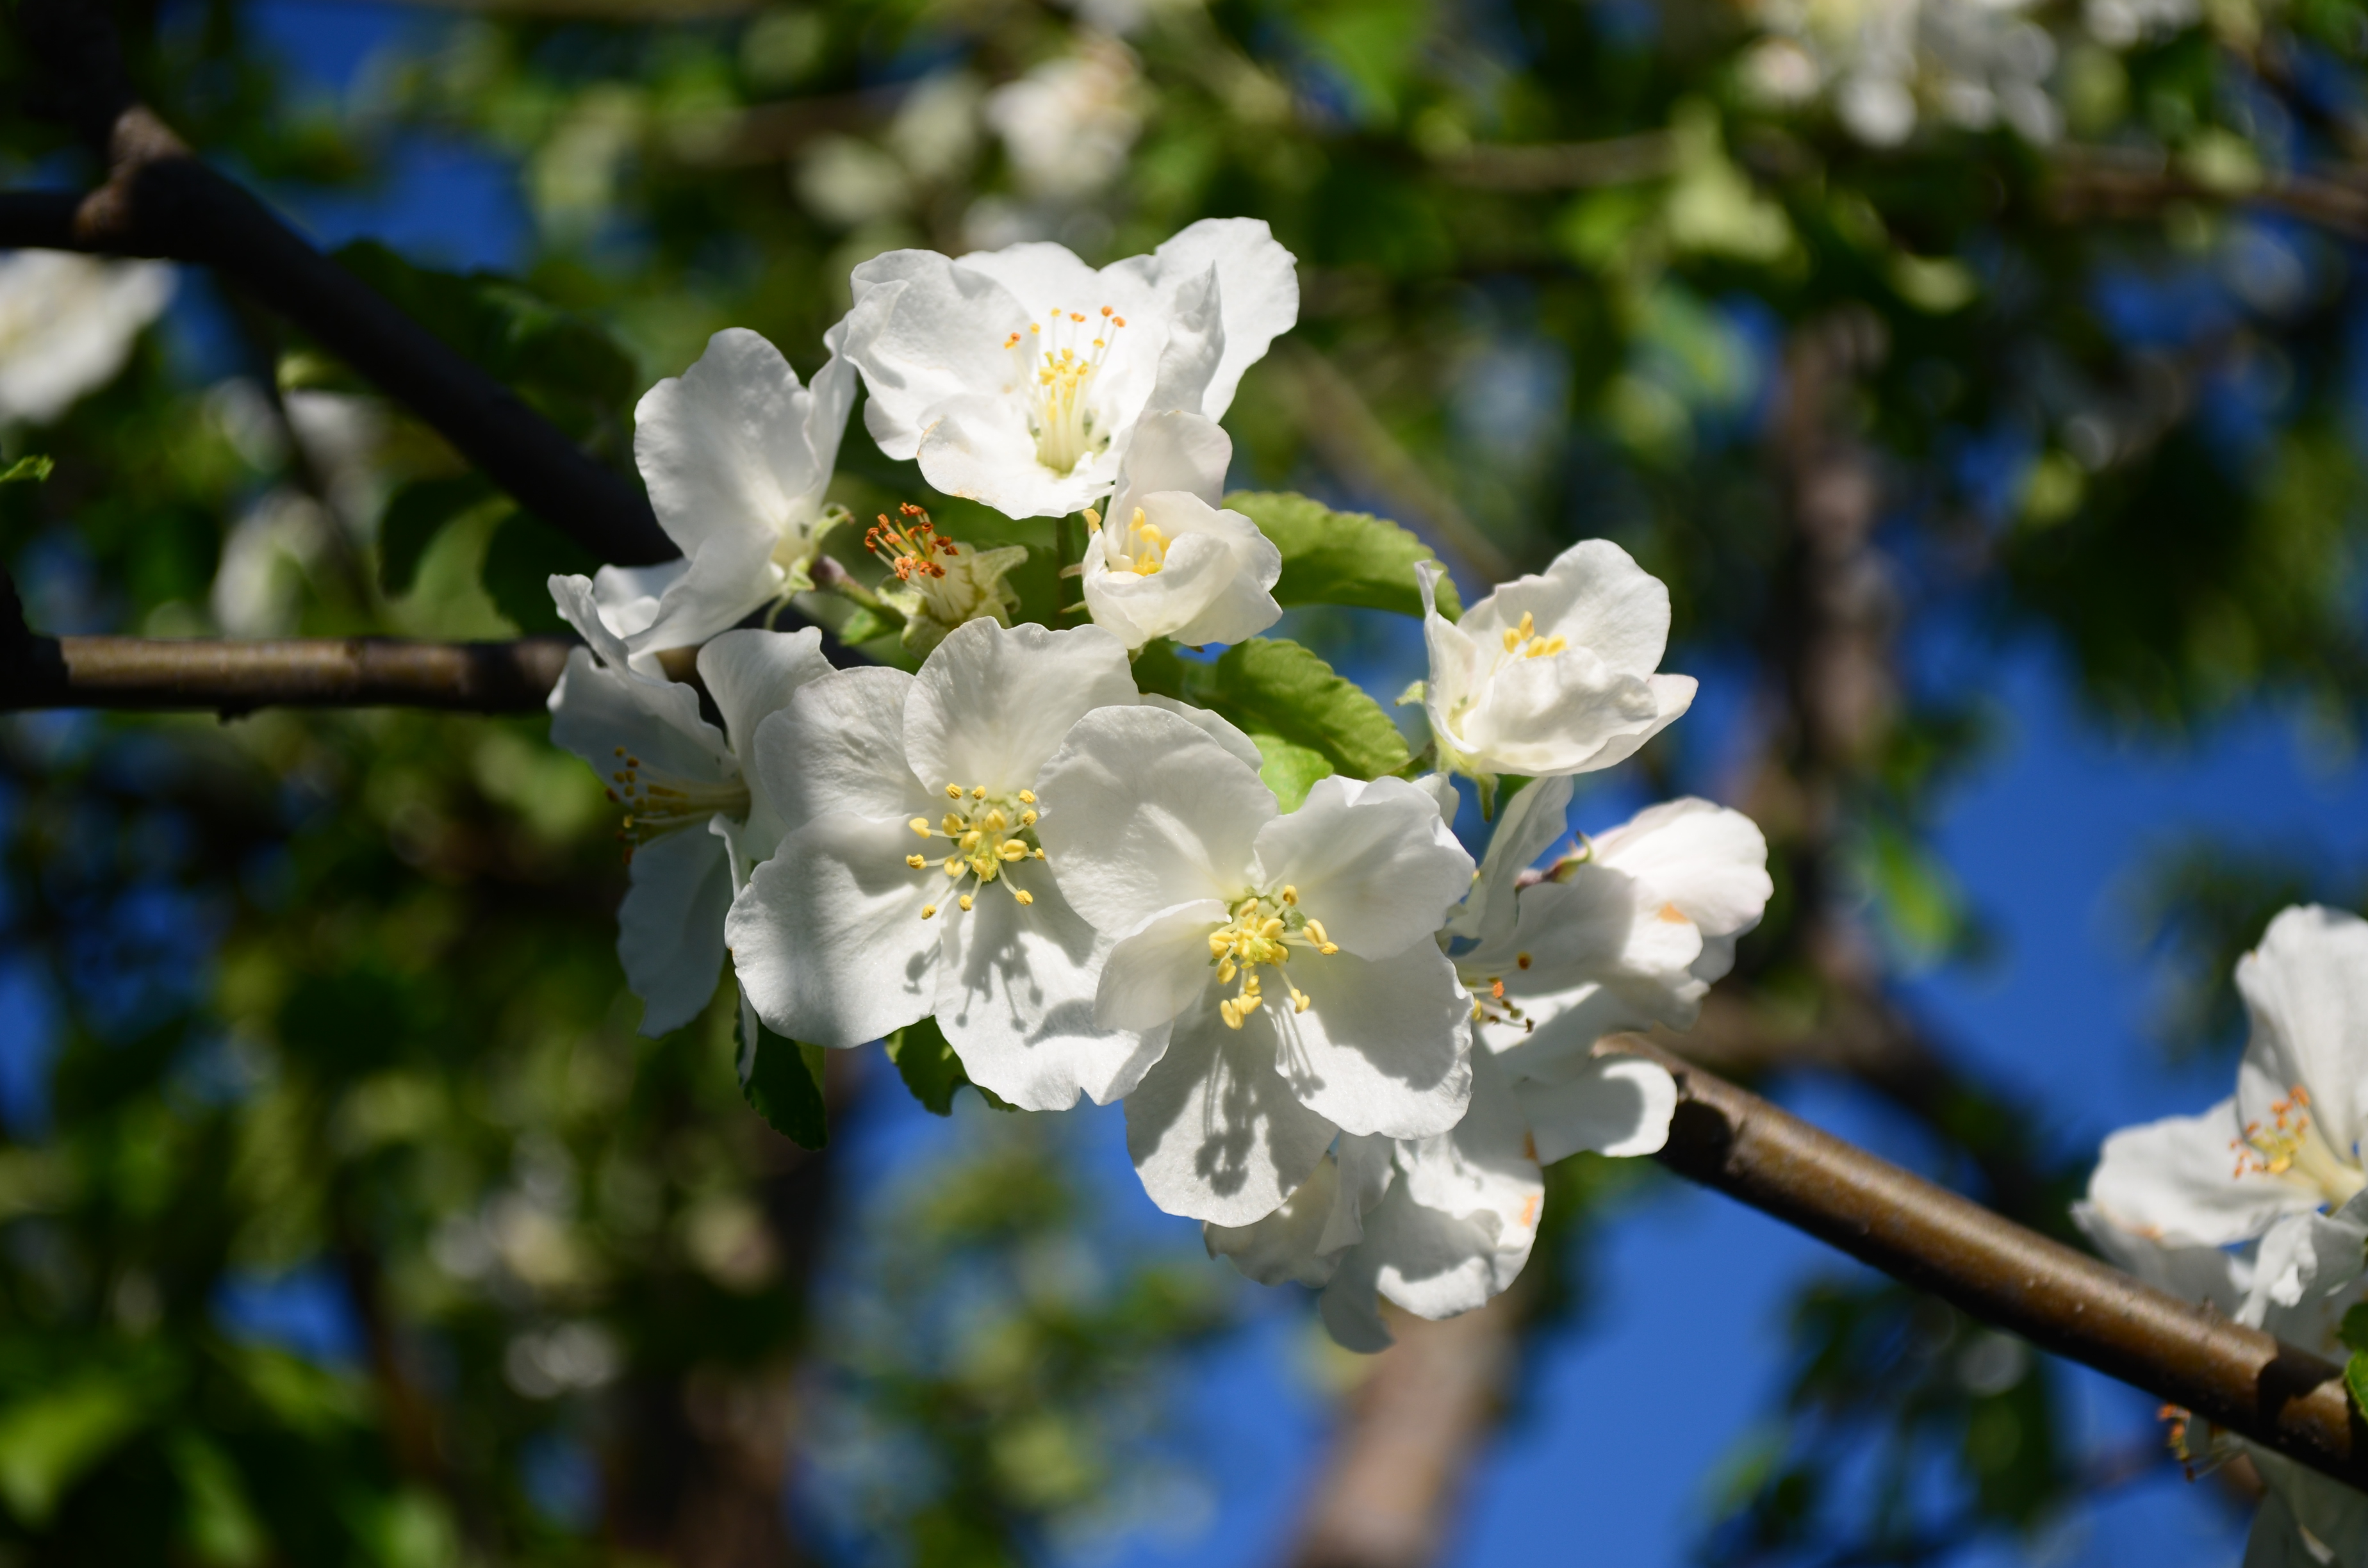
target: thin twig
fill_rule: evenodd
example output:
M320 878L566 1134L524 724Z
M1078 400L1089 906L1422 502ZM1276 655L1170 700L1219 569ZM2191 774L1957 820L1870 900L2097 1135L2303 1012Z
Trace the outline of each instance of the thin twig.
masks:
M1996 1327L2019 1335L2042 1349L2093 1368L2357 1488L2368 1491L2368 1436L2345 1392L2340 1368L2317 1356L2161 1291L1822 1131L1776 1107L1635 1037L1615 1037L1598 1050L1643 1055L1661 1062L1679 1081L1679 1102L1660 1162L1678 1174L1738 1199Z
M1445 180L1470 187L1517 193L1533 193L1642 182L1668 176L1675 166L1675 140L1668 131L1655 131L1596 141L1527 144L1477 144L1434 159L1435 166Z
M541 712L574 644L563 638L532 638L506 642L434 642L368 638L236 642L21 635L0 648L0 710L50 709L216 711L227 718L265 707L340 708L397 706L482 713Z

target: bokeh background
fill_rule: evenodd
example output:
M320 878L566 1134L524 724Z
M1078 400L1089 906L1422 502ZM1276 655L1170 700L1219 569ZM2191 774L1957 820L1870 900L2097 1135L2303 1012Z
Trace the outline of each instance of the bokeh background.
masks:
M1742 806L1769 830L1780 894L1685 1050L1850 1137L2057 1233L2104 1131L2223 1094L2241 1030L2227 969L2282 902L2368 895L2362 435L2368 433L2368 17L2335 0L1806 0L1753 5L1617 0L920 0L775 5L748 0L197 0L120 10L142 91L190 142L625 471L633 397L728 324L762 329L810 372L855 264L884 249L1057 239L1099 264L1209 214L1263 217L1302 260L1303 325L1247 378L1233 415L1238 486L1294 487L1422 532L1470 597L1590 534L1616 538L1671 585L1698 708L1634 765L1581 781L1582 830L1680 790ZM1983 1330L1645 1163L1565 1162L1529 1276L1502 1301L1364 1360L1326 1347L1304 1295L1247 1288L1140 1196L1112 1111L928 1114L873 1051L833 1060L831 1145L801 1152L741 1102L725 1015L644 1041L609 949L622 872L599 788L530 721L264 712L227 722L42 713L0 720L0 1562L424 1563L2235 1563L2248 1507L2241 1476L2182 1477L2147 1400ZM62 410L16 390L42 323L0 309L0 457L54 456L50 481L0 488L0 553L44 632L494 636L555 628L541 580L587 562L255 300L187 267L117 374ZM1387 702L1422 671L1418 629L1384 614L1294 612L1287 627ZM77 188L93 178L11 38L0 153L10 186ZM833 494L861 512L922 491L871 447L857 419ZM955 507L964 538L1035 537Z

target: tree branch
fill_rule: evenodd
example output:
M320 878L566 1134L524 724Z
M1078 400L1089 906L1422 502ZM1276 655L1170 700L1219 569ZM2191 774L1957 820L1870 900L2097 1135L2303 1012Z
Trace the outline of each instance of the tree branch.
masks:
M2169 1295L1845 1142L1642 1040L1617 1036L1598 1050L1646 1056L1668 1069L1679 1085L1679 1102L1660 1162L1681 1176L1736 1199L2036 1346L2106 1373L2358 1489L2368 1490L2368 1433L2346 1395L2340 1368L2321 1358Z
M434 642L368 638L230 642L100 637L23 637L0 639L0 710L67 708L153 710L213 710L231 718L266 706L327 708L400 706L483 713L541 712L574 644L564 638L532 638L508 642Z
M85 196L27 191L0 196L0 247L56 249L169 259L211 266L293 323L433 427L519 503L609 562L652 563L677 555L643 496L628 481L591 458L518 397L303 239L248 192L202 163L124 84L110 26L73 0L24 0L19 11L28 45L60 93L55 107L108 163L108 181Z

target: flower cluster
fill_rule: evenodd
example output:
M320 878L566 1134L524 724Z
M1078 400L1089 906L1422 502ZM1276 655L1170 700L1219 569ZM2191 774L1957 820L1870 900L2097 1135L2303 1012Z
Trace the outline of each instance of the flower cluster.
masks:
M2368 1298L2368 1180L2361 1147L2368 1109L2368 920L2312 905L2283 910L2235 972L2251 1025L2235 1094L2198 1116L2169 1118L2112 1134L2075 1218L2103 1255L2147 1281L2340 1361L2338 1333L2346 1312ZM2358 1493L2232 1434L2214 1432L2205 1440L2181 1429L2173 1434L2192 1462L2248 1455L2270 1488L2256 1517L2246 1562L2368 1564L2368 1508Z
M551 581L555 601L584 639L552 701L554 737L609 779L632 855L619 949L652 1033L681 1026L708 1002L727 953L741 998L744 1075L769 1037L838 1050L932 1027L980 1091L1023 1111L1122 1102L1130 1152L1145 1192L1252 1278L1323 1287L1323 1318L1344 1345L1386 1345L1380 1300L1433 1318L1479 1307L1519 1275L1538 1230L1545 1164L1582 1150L1628 1156L1660 1147L1677 1096L1662 1068L1593 1050L1609 1032L1690 1023L1770 895L1764 841L1747 818L1697 800L1668 802L1595 839L1567 834L1575 776L1622 762L1689 707L1695 683L1658 672L1670 620L1667 589L1614 544L1590 540L1455 617L1440 568L1407 537L1374 573L1424 618L1431 748L1412 759L1372 701L1286 643L1290 678L1179 688L1174 644L1255 652L1281 614L1286 551L1223 494L1232 445L1217 423L1244 371L1296 317L1295 264L1256 222L1199 222L1156 252L1096 271L1048 244L961 257L902 251L863 264L811 386L755 334L720 333L698 365L643 400L635 450L682 562ZM825 488L858 376L873 439L946 494L1012 518L1081 514L1080 606L1030 608L1009 580L1031 547L962 543L908 502L837 558ZM786 599L820 615L833 594L860 607L874 665L832 669L816 630L770 631ZM1463 774L1497 823L1477 867L1452 830ZM1389 524L1313 543L1336 580ZM1395 752L1317 747L1360 723Z

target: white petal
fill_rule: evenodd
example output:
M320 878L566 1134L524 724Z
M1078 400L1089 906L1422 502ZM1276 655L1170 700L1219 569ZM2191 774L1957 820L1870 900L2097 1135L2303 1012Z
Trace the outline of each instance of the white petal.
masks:
M1676 1085L1668 1072L1656 1063L1633 1057L1613 1057L1591 1061L1584 1072L1565 1082L1548 1084L1524 1080L1514 1091L1528 1119L1537 1160L1548 1165L1582 1150L1622 1158L1654 1153L1665 1146L1677 1099Z
M594 580L579 575L552 574L546 581L558 614L581 636L602 665L620 672L629 669L632 652L623 636L605 619ZM655 671L643 672L655 676Z
M1194 646L1239 643L1269 629L1281 618L1281 609L1270 592L1281 574L1281 552L1238 513L1218 512L1212 515L1211 523L1237 523L1225 543L1232 555L1232 568L1223 576L1218 589L1193 616L1169 633L1177 642Z
M650 772L702 784L723 784L738 778L741 769L723 736L700 715L696 690L687 685L651 679L596 664L587 651L575 649L549 700L552 742L584 759L605 782L628 766L617 749L641 760Z
M1100 275L1063 245L1049 242L1022 242L997 250L969 252L952 262L956 267L993 279L1021 303L1027 320L1038 319L1052 308L1080 312L1095 309L1104 302L1105 285ZM1145 299L1138 293L1132 300Z
M1303 1106L1274 1071L1270 1042L1247 1029L1228 1029L1218 1016L1215 986L1178 1019L1166 1053L1125 1099L1128 1147L1147 1195L1164 1210L1225 1225L1245 1226L1270 1213L1310 1176L1338 1131L1331 1122Z
M1228 720L1213 712L1157 693L1143 693L1139 699L1141 704L1179 716L1201 729L1229 753L1254 771L1263 767L1264 758L1248 736Z
M733 899L733 879L724 846L710 833L689 829L663 835L637 848L631 866L629 890L620 906L618 951L630 990L645 1003L641 1032L654 1039L683 1026L703 1010L714 995L724 956L723 925Z
M1506 631L1516 630L1525 612L1533 618L1535 636L1562 636L1573 646L1590 650L1616 673L1642 676L1656 670L1665 651L1670 616L1668 587L1639 566L1626 551L1609 540L1588 539L1562 552L1543 575L1528 575L1503 585L1467 610L1459 624L1467 634L1484 645L1493 644Z
M715 533L691 550L689 569L665 591L653 623L629 640L636 654L643 657L664 649L694 646L735 625L753 611L780 597L789 584L786 573L772 558L778 538L761 529Z
M1368 1219L1366 1238L1343 1259L1336 1287L1352 1273L1369 1274L1380 1294L1419 1316L1436 1321L1477 1309L1509 1284L1525 1262L1534 1232L1523 1232L1505 1244L1497 1234L1495 1213L1485 1210L1459 1217L1418 1204L1402 1181Z
M1569 869L1566 881L1539 882L1519 892L1511 965L1494 953L1494 968L1517 997L1542 996L1583 983L1620 983L1633 1001L1650 1002L1650 1019L1683 1028L1693 1020L1686 997L1694 994L1691 967L1702 952L1701 930L1653 886L1608 865L1588 863ZM1476 956L1463 960L1467 971L1476 969Z
M844 353L861 373L869 395L865 410L867 427L883 453L894 459L916 457L932 410L949 399L1003 385L1014 376L1014 359L1004 345L1010 332L1029 326L1028 310L993 278L930 251L908 250L886 253L857 267L850 277L854 305L842 324Z
M1773 891L1766 868L1767 844L1759 829L1744 814L1699 799L1686 798L1657 804L1593 841L1595 860L1643 880L1708 935L1729 937L1755 928Z
M1179 408L1148 415L1138 423L1120 471L1119 484L1110 507L1110 517L1122 526L1144 497L1165 492L1187 493L1212 509L1219 505L1233 450L1230 436L1212 419Z
M1258 830L1280 813L1274 798L1245 762L1187 720L1152 707L1099 709L1079 721L1040 776L1041 837L1066 897L1089 922L1114 935L1175 905L1212 898L1228 903L1249 892L1250 862Z
M1107 1028L1150 1029L1170 1021L1188 1006L1197 1005L1209 981L1211 957L1207 935L1227 920L1227 906L1214 900L1199 900L1159 912L1120 935L1102 966L1095 1011L1097 1019Z
M2087 1200L2070 1205L2071 1217L2108 1261L2143 1280L2186 1301L2213 1305L2232 1317L2240 1308L2249 1291L2252 1271L2248 1256L2219 1247L2168 1246L2114 1224Z
M2251 1287L2236 1314L2237 1321L2305 1346L2333 1347L2341 1311L2333 1309L2338 1295L2348 1295L2363 1274L2363 1249L2368 1249L2368 1229L2351 1219L2313 1213L2286 1215L2276 1221L2260 1242Z
M941 813L944 799L925 790L905 760L905 706L915 678L902 672L877 667L831 672L799 687L784 708L757 725L755 765L767 798L791 831L819 816L835 812L900 823L918 814L935 822Z
M1145 407L1203 411L1207 393L1225 352L1221 278L1214 265L1194 277L1182 279L1165 304L1165 339L1157 360L1156 379ZM1222 404L1209 412L1223 414Z
M1470 1108L1448 1132L1400 1143L1395 1153L1410 1199L1418 1204L1452 1216L1491 1215L1491 1234L1501 1242L1535 1231L1544 1193L1541 1163L1513 1079L1485 1056L1474 1062Z
M1691 676L1656 674L1645 676L1644 681L1657 706L1657 712L1649 723L1611 735L1586 761L1582 771L1595 771L1609 768L1630 758L1677 719L1687 713L1698 690L1698 682Z
M1299 290L1294 259L1261 220L1201 219L1172 237L1149 258L1137 257L1105 269L1104 278L1131 271L1164 290L1178 293L1215 267L1220 285L1224 340L1222 357L1209 374L1197 411L1214 420L1229 407L1243 372L1265 355L1272 340L1292 327L1298 316Z
M1463 1116L1471 1090L1469 995L1456 983L1452 965L1426 939L1401 954L1372 962L1345 951L1329 957L1300 951L1281 974L1269 973L1267 1003L1246 1018L1241 1034L1263 1039L1282 1078L1304 1103L1349 1132L1417 1138L1445 1131ZM1308 1010L1296 1013L1281 986L1287 979L1312 999Z
M1338 1261L1333 1278L1319 1298L1319 1316L1328 1334L1340 1347L1362 1354L1373 1354L1388 1348L1395 1341L1379 1314L1378 1262L1360 1249L1352 1249Z
M1474 862L1441 821L1433 799L1400 778L1357 781L1335 775L1317 781L1298 812L1271 820L1259 831L1255 846L1260 886L1295 885L1301 904L1346 951L1371 959L1383 959L1432 936L1472 883Z
M1477 939L1481 953L1503 945L1513 933L1518 908L1518 877L1567 833L1567 809L1575 785L1570 776L1538 778L1517 793L1499 817L1469 895L1452 912L1445 929L1451 937ZM1442 806L1442 816L1452 819L1452 808ZM1485 968L1489 959L1476 960Z
M1319 1289L1331 1278L1338 1255L1323 1253L1319 1244L1341 1200L1339 1166L1328 1152L1311 1175L1276 1211L1248 1225L1239 1227L1203 1223L1203 1240L1211 1257L1225 1256L1243 1276L1271 1287L1291 1282Z
M592 593L600 621L618 637L629 639L647 629L657 618L663 594L689 570L689 561L679 558L653 565L635 567L603 565L594 574Z
M2351 1156L2368 1123L2368 920L2320 905L2285 909L2272 921L2260 946L2238 963L2236 976L2253 1026L2240 1078L2240 1108L2245 1119L2266 1120L2268 1102L2287 1097L2296 1085L2306 1086L2317 1129L2346 1157Z
M2259 1173L2236 1174L2237 1159L2230 1147L2240 1132L2235 1101L2225 1101L2202 1116L2171 1118L2119 1131L2107 1138L2087 1197L2105 1219L2125 1230L2170 1246L2217 1246L2262 1235L2281 1215L2317 1209L2320 1199L2315 1191Z
M2368 1496L2253 1443L2242 1443L2268 1487L2248 1537L2242 1568L2360 1568L2368 1563Z
M929 1015L936 1003L941 926L920 916L921 908L943 894L943 881L933 868L913 871L903 861L912 836L898 824L835 814L814 820L789 836L734 901L725 933L741 984L767 1026L786 1038L838 1049L860 1045Z
M1281 612L1269 593L1246 573L1235 542L1202 531L1178 537L1167 547L1163 569L1150 576L1108 567L1097 551L1088 553L1083 585L1086 604L1095 621L1131 649L1163 635L1191 645L1241 641L1270 626Z
M1576 645L1548 656L1508 659L1486 681L1477 701L1462 716L1455 744L1492 772L1519 772L1539 776L1590 770L1613 738L1644 732L1660 721L1660 701L1641 676L1617 670L1584 646Z
M1131 1091L1165 1045L1132 1031L1102 1028L1094 1022L1094 998L1104 946L1062 898L1052 878L1038 866L1009 868L1001 881L1031 893L1033 903L1021 907L1002 886L981 889L969 914L949 907L938 918L947 919L935 1010L939 1025L972 1081L1026 1110L1065 1110L1083 1093L1103 1105Z
M925 478L939 492L977 501L1012 517L1061 517L1079 510L1109 494L1114 483L1119 460L1116 452L1103 448L1084 455L1067 473L1057 472L1038 459L1036 438L1030 430L1020 403L1005 393L976 392L949 399L934 406L916 455Z
M752 756L756 732L762 721L786 706L797 688L833 671L820 648L820 631L808 627L790 634L751 629L727 631L702 645L697 656L697 668L725 722L725 733L736 756Z
M952 631L923 664L905 702L905 748L913 771L928 786L985 787L990 794L1010 794L1036 785L1038 774L1078 719L1098 707L1133 704L1137 697L1122 646L1097 627L1053 631L1029 622L1008 629L989 620L973 620Z

